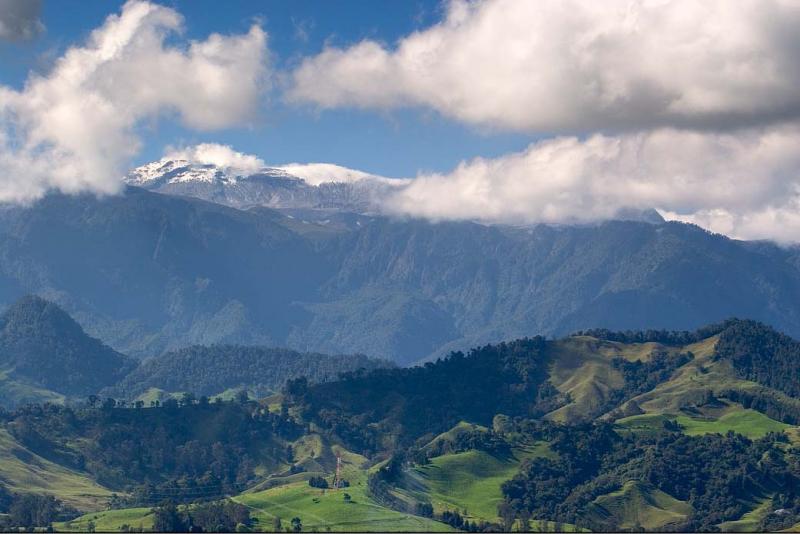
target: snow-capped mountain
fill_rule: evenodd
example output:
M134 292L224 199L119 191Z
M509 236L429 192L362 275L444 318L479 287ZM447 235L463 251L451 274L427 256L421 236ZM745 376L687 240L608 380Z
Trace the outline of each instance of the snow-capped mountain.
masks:
M329 209L361 213L374 213L380 211L380 201L391 191L402 185L407 181L386 178L330 164L293 164L281 167L259 166L260 160L248 161L246 165L231 164L227 161L210 162L208 157L201 161L172 157L166 157L161 160L143 165L131 171L124 180L128 185L140 187L156 192L198 198L239 208L262 206L274 208L309 209Z

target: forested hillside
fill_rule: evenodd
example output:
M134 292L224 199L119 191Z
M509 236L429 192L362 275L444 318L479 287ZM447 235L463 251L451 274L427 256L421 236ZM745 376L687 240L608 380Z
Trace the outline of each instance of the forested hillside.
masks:
M603 327L614 329L692 329L733 316L757 319L792 335L800 335L800 264L796 248L736 241L681 223L618 221L582 226L489 226L466 222L432 222L339 214L284 212L261 208L244 211L188 198L166 196L131 188L124 195L104 198L53 194L28 207L9 207L0 211L0 305L9 305L24 294L35 293L59 303L91 334L117 350L134 357L148 357L194 345L226 344L280 346L302 351L335 354L359 353L408 364L489 343L535 335L564 335L580 329Z
M103 392L109 396L129 399L136 398L152 388L169 392L190 392L198 396L219 394L230 389L242 389L251 391L255 396L264 396L279 391L287 380L303 376L313 382L324 382L336 379L342 373L361 369L368 370L393 366L390 362L368 358L362 355L343 355L333 356L311 353L302 353L286 349L229 345L214 345L209 347L195 346L171 352L146 360L117 384Z
M694 331L586 331L560 339L537 337L484 346L411 368L390 368L358 357L348 364L368 364L335 378L328 376L337 360L285 351L227 346L188 349L144 364L138 378L153 381L135 387L181 387L196 381L198 389L164 401L114 400L107 393L67 405L31 405L3 412L0 433L0 478L10 489L0 503L8 527L27 520L68 530L152 528L174 529L242 521L245 528L274 530L279 522L316 530L461 531L538 530L775 531L800 525L800 401L789 378L800 358L799 343L758 322L732 319ZM241 392L231 400L210 400L205 394L237 381L277 380L273 365L288 376L308 365L309 374L288 380L279 392L256 402ZM238 354L244 363L241 375L228 370Z
M87 335L73 319L56 305L37 297L29 296L18 301L0 316L0 367L7 377L22 383L71 396L87 396L117 382L136 365L135 361L113 350L99 341Z

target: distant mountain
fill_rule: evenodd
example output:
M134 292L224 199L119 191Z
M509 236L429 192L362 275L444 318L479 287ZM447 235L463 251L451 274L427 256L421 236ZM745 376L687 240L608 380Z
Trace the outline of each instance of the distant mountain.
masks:
M0 366L8 377L19 383L26 384L70 396L80 396L96 393L101 389L118 381L135 366L135 361L113 350L98 340L88 336L72 318L56 305L34 296L20 299L0 316Z
M220 394L230 389L247 389L259 398L280 390L287 380L303 376L314 382L322 382L336 379L340 373L362 369L369 370L393 366L389 361L371 359L361 355L345 355L333 356L311 353L299 353L291 350L227 345L216 345L208 347L195 346L167 353L145 361L118 384L105 390L104 394L119 398L133 399L153 388L167 392L189 392L199 396Z
M7 304L31 292L60 304L91 334L123 353L141 358L192 345L237 344L287 347L297 351L336 354L360 353L408 364L489 342L538 334L561 335L585 328L639 329L646 328L690 329L733 316L754 318L800 337L800 255L797 248L732 240L688 224L612 221L593 225L519 228L462 222L430 222L305 209L277 211L263 207L241 210L199 200L129 188L124 195L108 197L50 195L32 206L0 208L0 303Z
M139 167L130 172L126 179L128 185L140 187L156 192L198 198L238 208L261 206L273 208L303 208L340 210L359 213L367 213L380 211L380 199L405 181L385 178L329 164L294 165L276 168L265 167L256 171L244 171L207 164L194 163L186 160L165 158Z

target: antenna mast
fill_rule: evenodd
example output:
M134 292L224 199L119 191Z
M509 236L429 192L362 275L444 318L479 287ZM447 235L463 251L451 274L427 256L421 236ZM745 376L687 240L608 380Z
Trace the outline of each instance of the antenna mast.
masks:
M336 473L333 482L333 488L338 489L341 484L341 457L337 455Z

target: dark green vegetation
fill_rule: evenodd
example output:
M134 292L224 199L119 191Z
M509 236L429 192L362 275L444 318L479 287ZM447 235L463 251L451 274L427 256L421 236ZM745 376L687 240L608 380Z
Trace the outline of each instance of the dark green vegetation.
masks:
M146 404L186 393L198 396L210 396L244 391L256 396L264 396L279 391L286 380L301 376L320 382L334 379L341 373L360 369L369 370L393 366L390 362L368 358L362 355L331 356L280 349L218 345L207 347L194 346L140 362L120 354L85 333L79 325L57 305L35 296L28 296L19 300L0 316L0 406L11 407L31 402L65 403L83 400L100 392L104 395L129 401L144 400Z
M188 498L215 496L236 493L257 481L256 470L270 470L282 465L287 459L286 442L296 439L302 434L302 427L285 415L273 414L250 402L209 402L204 398L196 402L187 398L183 403L171 399L158 408L119 408L109 399L99 406L76 408L54 405L26 406L6 416L5 426L18 442L36 454L79 472L84 472L102 485L131 496L118 502L136 505L151 504L176 493Z
M489 343L538 334L564 335L581 328L694 328L732 316L756 318L795 336L800 335L800 263L797 249L735 241L680 223L610 222L593 226L516 228L460 222L433 224L421 221L358 217L348 223L303 221L269 209L238 210L191 199L155 194L131 188L125 195L99 200L91 196L51 195L30 207L0 209L0 305L9 305L24 294L35 293L60 303L90 334L131 357L150 356L192 345L231 344L282 346L297 350L335 354L361 353L406 364Z
M80 326L67 314L57 306L38 297L30 296L21 299L0 316L0 368L8 379L26 385L31 389L39 388L70 396L85 396L96 393L101 389L117 382L136 365L135 361L111 349L99 341L86 335Z
M360 369L369 370L392 366L389 362L372 359L362 355L330 356L312 353L301 353L289 350L227 345L216 345L208 347L196 346L167 353L145 361L117 384L103 393L111 396L135 399L153 388L170 392L191 392L197 395L215 395L232 388L239 388L251 391L254 396L265 396L281 389L286 380L302 376L313 382L323 382L334 379L341 373Z
M545 342L542 337L474 349L467 355L456 353L444 360L406 369L391 369L345 374L341 380L309 387L304 379L291 380L285 389L287 398L299 407L303 416L341 438L346 446L368 453L406 445L426 435L430 438L463 420L487 424L497 412L539 417L552 410L565 401L547 381L547 360L544 356Z
M700 530L750 531L787 529L800 522L800 402L787 375L797 377L800 344L760 323L732 320L694 332L586 332L556 340L537 337L485 346L416 367L350 370L333 380L334 366L309 373L314 380L295 377L301 363L281 371L288 379L280 392L256 401L241 393L230 400L211 400L204 394L234 383L255 391L259 379L278 381L268 370L297 355L288 351L241 350L253 381L233 369L237 348L190 349L170 356L163 368L151 363L149 375L171 380L168 390L196 381L203 389L159 402L116 402L102 395L78 403L31 405L2 413L0 448L0 507L8 526L54 526L59 530L260 530L411 531ZM35 502L49 515L40 517L11 510L15 503ZM234 376L225 384L214 381L217 374ZM160 387L155 381L140 388Z

